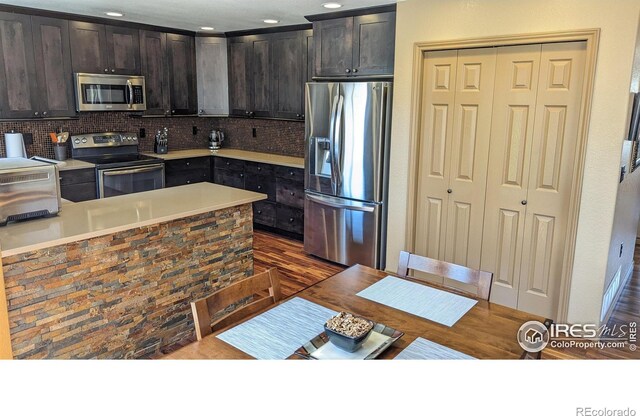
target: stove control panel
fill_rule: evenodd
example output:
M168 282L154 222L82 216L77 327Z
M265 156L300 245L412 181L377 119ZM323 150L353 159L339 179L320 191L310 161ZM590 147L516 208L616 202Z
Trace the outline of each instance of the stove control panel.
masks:
M113 147L130 146L136 146L139 144L138 137L135 133L123 133L109 132L107 133L95 133L71 136L71 144L74 149L85 148Z

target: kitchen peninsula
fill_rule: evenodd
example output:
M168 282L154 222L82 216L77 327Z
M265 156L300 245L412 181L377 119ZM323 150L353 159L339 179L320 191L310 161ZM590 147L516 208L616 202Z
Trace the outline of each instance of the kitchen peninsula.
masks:
M13 353L14 358L133 358L154 356L163 348L193 336L189 302L253 273L253 248L252 203L264 199L266 195L208 183L189 185L78 203L65 203L57 217L12 224L0 229L0 240Z

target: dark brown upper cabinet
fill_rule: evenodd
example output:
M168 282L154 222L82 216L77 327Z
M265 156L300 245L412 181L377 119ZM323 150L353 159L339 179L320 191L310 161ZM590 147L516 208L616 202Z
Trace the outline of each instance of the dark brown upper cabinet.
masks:
M197 100L196 77L195 70L196 66L195 57L195 42L194 37L176 34L167 34L167 46L168 54L170 105L172 115L182 115L197 114Z
M68 117L76 115L72 71L68 21L59 19L36 16L31 16L36 73L38 88L38 94L40 105L40 116L45 117Z
M140 74L140 45L138 30L130 28L104 25L84 22L72 21L70 25L70 35L72 51L72 62L73 72L100 73L134 75Z
M302 119L304 111L304 84L306 80L307 72L306 64L308 33L301 31L295 31L275 34L272 43L272 71L273 76L272 87L272 114L274 118L297 119Z
M141 72L145 79L147 107L145 114L152 115L167 115L170 111L170 104L169 81L170 76L166 43L167 43L167 33L140 30L140 37L141 63Z
M396 12L391 12L316 21L313 23L315 50L315 75L319 77L340 77L393 75L394 67Z
M240 116L300 120L304 119L304 85L308 76L308 46L312 41L312 30L296 30L256 35L241 36L228 38L229 96L230 114Z
M75 115L71 70L68 23L63 20L7 13L0 13L0 118L18 118L65 117Z
M31 25L31 16L8 13L0 13L0 118L27 118L39 116L38 102L39 98L36 78Z

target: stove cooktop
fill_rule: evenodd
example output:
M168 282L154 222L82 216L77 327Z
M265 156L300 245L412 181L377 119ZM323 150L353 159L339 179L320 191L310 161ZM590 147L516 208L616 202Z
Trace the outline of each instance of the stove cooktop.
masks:
M106 155L90 157L76 157L76 159L95 164L98 169L121 167L163 163L162 159L150 156L139 154L123 154L119 155Z

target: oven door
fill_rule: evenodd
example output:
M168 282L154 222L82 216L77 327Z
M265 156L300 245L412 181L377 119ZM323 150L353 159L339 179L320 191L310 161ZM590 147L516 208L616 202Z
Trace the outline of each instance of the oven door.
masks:
M105 198L115 196L164 188L164 164L154 164L137 167L133 167L106 169L102 169L98 170L98 184L99 198Z

